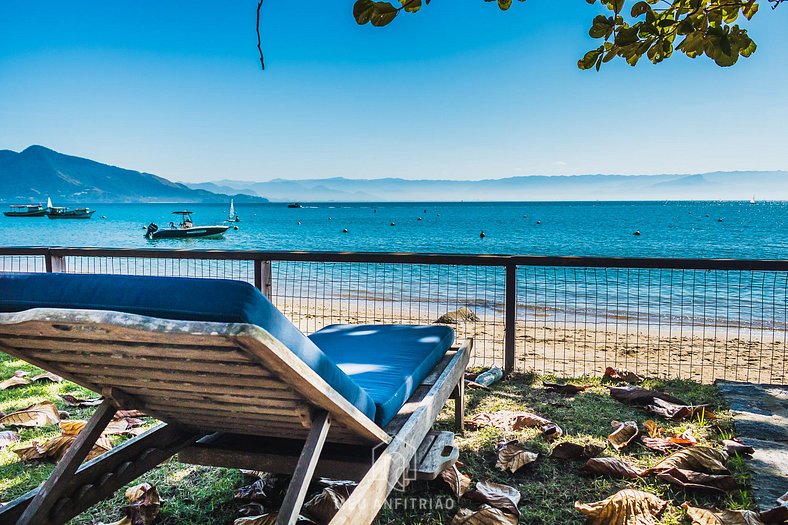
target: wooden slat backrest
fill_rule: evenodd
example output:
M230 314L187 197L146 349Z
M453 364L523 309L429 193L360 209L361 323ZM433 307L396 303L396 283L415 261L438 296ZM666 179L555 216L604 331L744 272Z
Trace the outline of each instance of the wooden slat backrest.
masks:
M327 440L334 442L375 444L389 442L389 436L364 414L341 396L315 372L264 329L250 324L167 320L117 312L90 310L34 309L16 313L0 313L0 350L59 375L96 392L111 388L122 391L141 403L149 414L170 423L203 431L221 431L276 437L306 437L311 410L326 409L334 422Z

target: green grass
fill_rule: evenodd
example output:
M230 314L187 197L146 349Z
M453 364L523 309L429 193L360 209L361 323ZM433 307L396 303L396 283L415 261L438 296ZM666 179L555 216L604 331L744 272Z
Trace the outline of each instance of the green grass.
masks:
M740 509L754 508L746 463L739 457L733 456L728 464L742 489L724 496L687 492L653 478L625 480L585 476L581 472L582 461L555 460L548 457L551 445L545 442L537 429L509 432L494 428L487 428L457 437L465 472L476 481L489 480L516 486L521 493L521 523L537 523L549 525L581 524L585 520L573 510L575 500L587 502L602 499L623 488L636 488L656 494L673 503L659 520L664 525L688 523L678 505L689 500L693 505ZM647 419L655 419L668 430L691 430L701 444L718 447L721 439L732 436L732 422L715 387L687 381L648 381L642 386L666 391L691 403L709 403L719 414L721 419L674 423L656 418L637 408L629 407L611 398L598 378L580 378L570 381L579 384L594 384L592 388L572 398L545 391L540 382L556 378L515 375L496 384L491 391L467 390L467 415L496 410L526 410L542 415L562 427L564 435L558 440L605 445L612 420L633 420L641 424ZM163 502L158 524L230 524L237 517L239 504L233 501L233 491L244 484L243 477L238 470L191 466L170 460L136 481L150 483L157 488ZM457 502L445 484L438 482L413 482L404 493L393 492L390 498L391 507L381 511L376 523L434 525L450 523L458 505L474 508L475 504L463 499ZM47 463L21 464L11 449L28 444L33 438L44 439L59 434L57 427L20 430L21 443L0 452L0 501L7 501L25 493L45 480L54 466ZM58 384L30 385L0 392L0 409L7 413L44 400L54 401L60 409L69 411L71 419L87 419L94 409L75 409L65 406L58 396L67 393L85 397L93 394L68 382ZM513 475L495 469L495 447L500 441L517 438L540 455L539 460ZM119 520L124 491L119 491L113 498L100 503L71 522L78 525ZM639 445L633 445L620 454L608 447L604 454L621 458L643 468L654 464L663 456ZM0 353L0 380L10 377L16 370L39 371L35 367ZM426 510L396 507L398 498L455 508ZM439 428L451 430L453 418L452 408L448 404L436 424Z

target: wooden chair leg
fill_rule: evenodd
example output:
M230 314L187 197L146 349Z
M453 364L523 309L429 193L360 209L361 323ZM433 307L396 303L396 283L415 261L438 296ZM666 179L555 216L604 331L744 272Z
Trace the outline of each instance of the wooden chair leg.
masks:
M105 399L77 437L64 456L58 463L50 476L43 484L18 521L16 525L32 525L44 522L46 516L64 491L69 481L89 453L116 412L114 404L111 399Z
M461 378L456 387L454 400L455 402L455 428L460 435L464 433L465 403L464 401L465 391L465 383L464 378Z
M312 426L299 459L294 473L289 485L282 505L277 518L276 525L293 525L297 522L305 497L328 433L331 423L328 412L322 410L312 418Z

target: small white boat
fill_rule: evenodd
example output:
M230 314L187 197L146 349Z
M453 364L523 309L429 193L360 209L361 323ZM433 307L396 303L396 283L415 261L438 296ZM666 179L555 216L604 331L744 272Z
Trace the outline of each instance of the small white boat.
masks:
M228 216L227 222L240 222L240 218L239 217L235 212L233 199L231 199L230 208Z
M751 200L750 199L750 204L756 204L756 200L754 194Z

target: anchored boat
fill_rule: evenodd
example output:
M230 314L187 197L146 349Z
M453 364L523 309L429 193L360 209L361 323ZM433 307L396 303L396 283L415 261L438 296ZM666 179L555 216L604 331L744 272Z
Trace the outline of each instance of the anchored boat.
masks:
M46 215L46 211L40 203L35 205L29 204L19 204L15 205L10 205L8 211L3 212L6 217L41 217Z
M47 211L48 218L53 219L90 219L92 215L95 211L88 208L80 208L72 209L65 207L50 207Z
M159 228L155 223L151 223L147 228L145 236L152 240L186 238L196 238L215 237L222 236L229 226L223 225L197 226L194 225L191 217L192 211L176 211L171 213L181 216L181 222L177 225L173 222L170 223L168 228Z
M240 218L239 217L235 212L233 199L231 199L230 208L228 216L227 222L240 222Z

